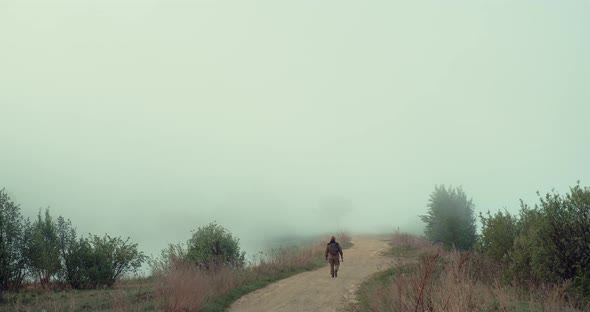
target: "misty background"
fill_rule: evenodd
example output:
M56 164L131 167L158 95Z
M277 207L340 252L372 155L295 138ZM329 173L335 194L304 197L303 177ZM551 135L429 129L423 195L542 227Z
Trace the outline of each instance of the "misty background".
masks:
M41 208L50 207L52 215L70 218L80 234L88 233L130 236L146 254L156 254L169 243L188 240L192 230L215 220L240 238L247 252L256 252L279 236L306 235L347 230L355 232L390 232L395 228L419 232L429 195L437 184L461 185L473 199L478 213L505 208L516 213L520 199L535 204L537 191L565 190L579 179L584 186L590 184L590 39L590 3L583 1L336 1L307 1L53 0L0 0L0 183L27 216L34 217Z

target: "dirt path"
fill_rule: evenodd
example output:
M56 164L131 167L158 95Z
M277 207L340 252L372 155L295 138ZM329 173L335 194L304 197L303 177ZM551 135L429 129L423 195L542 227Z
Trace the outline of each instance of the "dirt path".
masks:
M329 266L327 265L318 270L302 273L274 283L240 298L230 308L230 312L253 311L341 311L354 301L354 295L360 283L372 274L386 267L392 260L380 254L388 248L388 244L384 241L369 239L353 240L354 246L344 251L344 261L340 267L338 278L332 279L329 272Z

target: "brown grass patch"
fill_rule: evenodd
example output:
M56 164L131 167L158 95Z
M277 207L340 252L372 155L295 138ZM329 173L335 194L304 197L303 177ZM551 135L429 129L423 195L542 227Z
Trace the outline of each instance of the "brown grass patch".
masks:
M220 269L208 271L191 264L178 266L166 273L156 278L156 293L159 300L159 305L162 311L170 312L183 311L199 311L213 296L222 295L244 282L243 277L243 270Z

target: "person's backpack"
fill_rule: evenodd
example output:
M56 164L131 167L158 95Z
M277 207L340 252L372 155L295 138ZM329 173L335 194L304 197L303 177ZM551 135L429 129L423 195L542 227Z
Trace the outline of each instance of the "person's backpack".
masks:
M340 250L340 249L339 245L335 242L333 243L329 243L329 253L334 256L337 256L339 254Z

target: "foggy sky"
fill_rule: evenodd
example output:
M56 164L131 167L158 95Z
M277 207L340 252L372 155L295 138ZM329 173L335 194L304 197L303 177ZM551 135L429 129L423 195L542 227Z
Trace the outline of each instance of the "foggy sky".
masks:
M277 235L302 235L346 229L354 231L388 231L398 226L408 230L421 224L417 216L425 212L428 196L436 184L462 185L466 193L473 198L477 212L504 208L516 213L520 197L531 204L536 201L535 191L565 190L577 181L590 185L590 3L585 1L332 1L31 0L0 0L0 183L28 216L34 216L40 207L50 207L52 214L70 218L80 232L129 236L147 253L155 253L169 243L188 240L191 230L215 220L241 238L245 248L252 252Z

